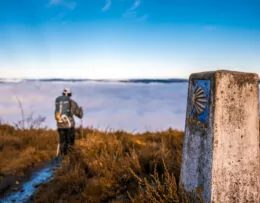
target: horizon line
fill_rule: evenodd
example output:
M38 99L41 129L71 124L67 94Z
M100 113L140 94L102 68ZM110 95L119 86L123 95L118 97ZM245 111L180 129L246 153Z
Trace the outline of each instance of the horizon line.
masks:
M101 81L119 81L136 80L187 80L190 78L181 77L183 78L177 77L170 77L164 78L160 77L146 78L147 77L139 78L118 78L114 79L104 78L97 78L93 79L89 78L71 78L55 77L37 78L20 78L16 77L8 78L1 78L0 76L0 80L84 80Z

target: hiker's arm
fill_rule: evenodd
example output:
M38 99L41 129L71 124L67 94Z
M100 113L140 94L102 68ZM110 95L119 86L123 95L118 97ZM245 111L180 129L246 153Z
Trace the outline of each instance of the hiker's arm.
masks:
M75 101L71 100L71 111L72 115L74 115L81 119L82 117L83 119L83 109L80 107L78 105Z

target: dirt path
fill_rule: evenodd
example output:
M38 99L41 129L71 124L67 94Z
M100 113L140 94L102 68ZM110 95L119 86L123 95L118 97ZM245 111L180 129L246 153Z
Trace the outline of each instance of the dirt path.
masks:
M34 169L34 171L30 173L30 177L28 177L28 180L20 184L19 187L14 187L14 185L11 186L8 191L6 191L4 196L0 198L0 203L16 202L23 203L30 202L31 197L32 197L37 189L37 187L43 183L47 182L52 176L54 171L59 165L60 161L56 159L54 159L39 167Z

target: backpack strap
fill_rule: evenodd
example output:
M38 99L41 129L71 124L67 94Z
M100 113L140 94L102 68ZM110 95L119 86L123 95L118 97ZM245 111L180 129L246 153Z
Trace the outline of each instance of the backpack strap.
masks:
M72 107L72 100L70 98L69 102L70 106L70 116L72 117L73 116Z

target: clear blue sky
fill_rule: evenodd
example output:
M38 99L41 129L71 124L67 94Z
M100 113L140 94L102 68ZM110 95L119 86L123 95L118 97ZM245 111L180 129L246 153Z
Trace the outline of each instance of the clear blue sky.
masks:
M0 0L0 69L2 78L19 78L23 77L32 78L55 78L59 77L68 78L162 78L171 77L186 78L193 72L221 69L255 72L260 73L260 0L254 0Z

